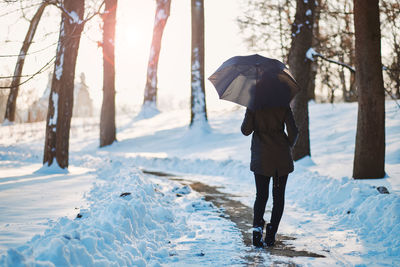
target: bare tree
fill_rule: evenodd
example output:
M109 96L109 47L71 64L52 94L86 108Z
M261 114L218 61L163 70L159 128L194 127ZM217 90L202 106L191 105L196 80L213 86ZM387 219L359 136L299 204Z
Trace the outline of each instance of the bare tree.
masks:
M391 90L391 95L400 100L400 39L399 37L400 33L400 18L399 14L400 6L400 2L396 0L389 0L380 2L381 16L382 41L386 41L384 42L391 47L391 51L383 59L385 67L384 80L386 88L389 94Z
M283 61L287 60L290 47L291 37L291 26L293 22L296 9L294 5L295 1L279 0L270 1L256 0L247 0L244 9L243 15L238 18L238 23L250 49L266 51L274 57L281 57ZM314 11L313 38L312 47L325 56L325 57L353 65L354 51L354 33L350 30L353 26L352 21L352 4L350 0L327 1L328 0L318 0ZM354 91L354 75L343 70L342 67L330 64L333 62L323 61L313 61L311 69L311 78L307 89L309 99L316 99L315 88L319 89L323 92L328 91L330 101L334 98L336 89L341 88L346 91L346 96L345 100L354 100L356 95ZM343 75L338 80L338 75ZM324 94L322 100L325 100Z
M299 85L302 89L292 101L292 106L296 123L299 129L299 138L293 150L293 157L295 161L307 156L311 155L310 149L309 132L308 99L308 94L307 89L309 86L311 75L311 61L306 56L307 51L311 48L313 37L314 13L316 4L316 0L297 0L295 20L292 26L292 41L289 53L289 67Z
M61 168L68 168L69 142L70 125L72 115L75 68L81 34L83 28L84 0L64 0L59 6L62 10L58 47L57 46L56 58L49 100L46 128L46 132L43 164L52 165L55 159L58 164Z
M354 0L355 49L356 53L356 82L358 93L358 110L357 129L353 170L353 176L355 179L364 178L381 178L385 176L384 166L385 160L385 103L382 70L381 55L381 41L379 11L379 0Z
M169 16L170 14L170 8L171 0L156 0L156 11L154 24L152 41L149 58L147 72L147 77L145 89L143 107L150 106L156 107L157 95L157 71L162 38L163 32Z
M204 0L192 0L191 3L192 36L191 65L191 119L190 126L192 126L198 122L207 122L207 117L205 95L204 70Z
M101 110L100 127L100 147L106 146L112 144L116 139L115 112L115 30L116 20L117 0L105 0L105 11L103 17L103 41L102 45L103 51L103 101Z
M49 3L49 1L43 1L40 5L33 17L30 21L30 24L20 51L15 68L14 73L10 87L10 92L8 97L6 109L5 116L4 120L7 120L11 122L15 121L16 106L18 93L19 91L19 87L21 83L22 72L26 56L35 34L38 25L42 16L43 12L45 8Z
M0 88L0 113L2 116L5 112L6 105L7 101L8 95L9 94L7 90L1 90ZM0 79L0 86L8 87L10 83L10 81L5 79ZM0 117L0 122L3 122L3 117Z
M264 0L246 0L244 3L242 15L237 20L239 27L244 38L248 45L249 49L256 51L260 50L265 51L273 57L275 58L279 58L283 61L287 61L287 58L290 47L291 39L290 35L291 31L290 27L293 22L293 18L295 13L295 5L293 5L293 1L285 0L266 1Z
M337 1L322 1L321 11L320 15L324 25L319 38L321 44L318 48L319 52L324 55L325 59L330 59L320 63L322 69L320 73L321 83L321 87L328 91L330 103L335 99L335 91L341 91L342 99L346 102L351 102L356 101L357 97L355 83L354 72L347 72L344 65L354 66L354 44L353 19L353 5L351 0L339 0ZM332 65L338 62L344 63L342 65Z

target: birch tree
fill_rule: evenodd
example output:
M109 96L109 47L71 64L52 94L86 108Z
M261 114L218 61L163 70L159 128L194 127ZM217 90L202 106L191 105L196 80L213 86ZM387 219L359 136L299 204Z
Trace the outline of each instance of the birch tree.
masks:
M193 126L194 124L207 122L206 104L205 97L204 68L204 0L191 0L192 39L191 60L191 119L190 126Z
M353 172L353 177L357 179L362 178L383 178L385 175L384 167L385 161L385 99L383 83L381 56L381 40L379 10L379 0L354 0L355 51L356 55L356 84L358 92L358 109L357 128Z
M73 105L73 98L75 71L76 62L81 34L83 28L84 0L64 0L59 4L62 11L58 44L49 101L46 127L46 131L43 163L49 166L53 164L55 159L58 166L64 169L68 167L69 143L69 136Z
M293 159L298 160L306 156L311 155L310 148L309 127L308 104L308 96L307 89L309 86L311 75L311 60L306 57L306 54L312 45L313 36L314 14L317 1L313 0L297 0L295 20L292 26L292 41L290 51L289 50L288 62L290 70L294 76L302 90L298 93L291 103L296 123L299 129L299 137L293 151Z
M25 57L33 40L36 30L46 6L49 5L49 1L43 1L40 5L30 22L30 24L18 56L17 61L14 72L10 87L10 92L8 98L7 103L4 120L6 121L13 122L15 121L16 106L17 102L17 98L21 81L22 72L25 60Z
M102 45L103 51L103 99L101 111L100 126L100 147L112 144L116 139L115 110L115 30L116 20L117 0L105 0L105 10L103 16L103 41Z
M157 72L163 32L169 16L170 14L170 8L171 0L156 0L156 10L154 23L153 34L148 64L146 84L145 88L144 97L143 107L145 108L148 106L156 108L157 96Z

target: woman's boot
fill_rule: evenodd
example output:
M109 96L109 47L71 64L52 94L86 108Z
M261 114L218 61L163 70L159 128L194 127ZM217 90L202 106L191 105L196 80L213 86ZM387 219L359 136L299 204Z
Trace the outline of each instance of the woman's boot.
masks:
M256 247L262 247L264 246L263 241L263 227L264 229L265 222L263 219L259 224L253 227L253 245Z
M266 229L265 242L267 246L273 246L275 243L276 228L271 224L269 224L271 223L267 224Z

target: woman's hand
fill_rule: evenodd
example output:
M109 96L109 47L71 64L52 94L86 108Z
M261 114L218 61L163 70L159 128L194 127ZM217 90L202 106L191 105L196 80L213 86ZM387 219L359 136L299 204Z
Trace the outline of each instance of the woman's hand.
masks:
M242 123L241 128L243 135L247 136L251 134L254 130L254 112L248 108L246 110L245 117Z

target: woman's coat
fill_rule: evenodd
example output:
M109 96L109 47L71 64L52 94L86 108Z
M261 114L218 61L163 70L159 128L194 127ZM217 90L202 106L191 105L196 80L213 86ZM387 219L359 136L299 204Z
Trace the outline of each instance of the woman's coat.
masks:
M294 170L291 150L297 140L298 134L298 130L295 123L291 109L283 107L276 107L253 111L247 108L241 128L242 133L247 136L253 133L252 137L251 152L251 160L250 169L255 173L267 176L282 176L287 175ZM286 124L287 135L284 130Z

